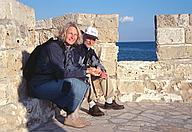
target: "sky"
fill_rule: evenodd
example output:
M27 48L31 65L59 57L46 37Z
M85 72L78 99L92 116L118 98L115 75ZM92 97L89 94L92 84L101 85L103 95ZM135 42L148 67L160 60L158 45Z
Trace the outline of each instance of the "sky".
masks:
M53 17L62 16L66 14L73 13L80 13L103 14L119 14L119 42L145 41L155 41L154 30L155 29L154 22L154 16L162 14L192 14L192 0L17 0L26 5L35 9L36 17L37 20L45 19Z

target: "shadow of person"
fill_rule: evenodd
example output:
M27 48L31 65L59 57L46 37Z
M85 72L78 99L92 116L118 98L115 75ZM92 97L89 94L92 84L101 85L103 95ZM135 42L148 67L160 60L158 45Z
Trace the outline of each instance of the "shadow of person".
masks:
M30 89L27 87L27 83L25 79L26 78L22 78L22 79L17 92L18 92L18 101L23 104L23 105L25 108L27 113L26 114L26 122L24 127L31 131L37 128L41 125L47 122L47 121L51 121L52 119L55 115L55 110L56 106L52 103L49 101L44 100L40 100L36 98L33 98L30 93ZM22 51L22 69L20 70L23 70L23 66L24 68L26 62L29 57L30 54L26 51ZM53 127L57 127L57 129L61 131L65 131L65 130L56 124L54 124L55 126Z

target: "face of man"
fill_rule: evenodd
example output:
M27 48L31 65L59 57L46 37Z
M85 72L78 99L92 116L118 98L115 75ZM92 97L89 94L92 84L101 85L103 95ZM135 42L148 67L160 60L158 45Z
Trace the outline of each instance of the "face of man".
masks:
M85 35L84 38L84 44L85 44L87 48L91 48L96 42L96 38L93 37L88 35Z
M72 45L77 41L78 37L78 32L76 28L74 27L69 27L66 33L66 37L65 41L66 41L68 45Z

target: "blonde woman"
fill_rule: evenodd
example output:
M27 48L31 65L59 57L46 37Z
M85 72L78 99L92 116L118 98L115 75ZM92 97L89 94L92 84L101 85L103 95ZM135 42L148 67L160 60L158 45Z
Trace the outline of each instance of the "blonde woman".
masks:
M41 50L40 56L38 57L37 64L35 67L35 71L34 75L28 82L31 89L31 94L32 96L40 99L49 100L56 104L60 108L67 112L67 116L65 119L64 124L70 126L79 128L84 127L90 124L89 122L79 117L78 110L80 105L89 86L83 81L89 71L85 68L77 66L79 65L75 61L74 50L76 46L75 46L81 37L81 33L79 29L75 23L70 22L66 26L60 33L57 40L52 40L44 47Z

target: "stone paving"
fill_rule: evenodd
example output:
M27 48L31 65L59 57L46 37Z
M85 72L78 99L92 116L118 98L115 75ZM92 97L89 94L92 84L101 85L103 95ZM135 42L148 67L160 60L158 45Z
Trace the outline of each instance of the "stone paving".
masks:
M87 107L83 106L82 105L82 110L80 112L81 116L85 118L91 122L91 125L84 128L79 129L66 126L61 123L55 119L53 119L36 129L31 132L45 132L43 131L50 132L100 132L104 131L109 132L192 132L192 104L180 103L156 103L152 102L148 103L141 102L143 103L129 103L131 102L123 104L125 105L125 109L121 110L107 110L101 109L105 112L105 116L99 117L93 117L87 114Z

